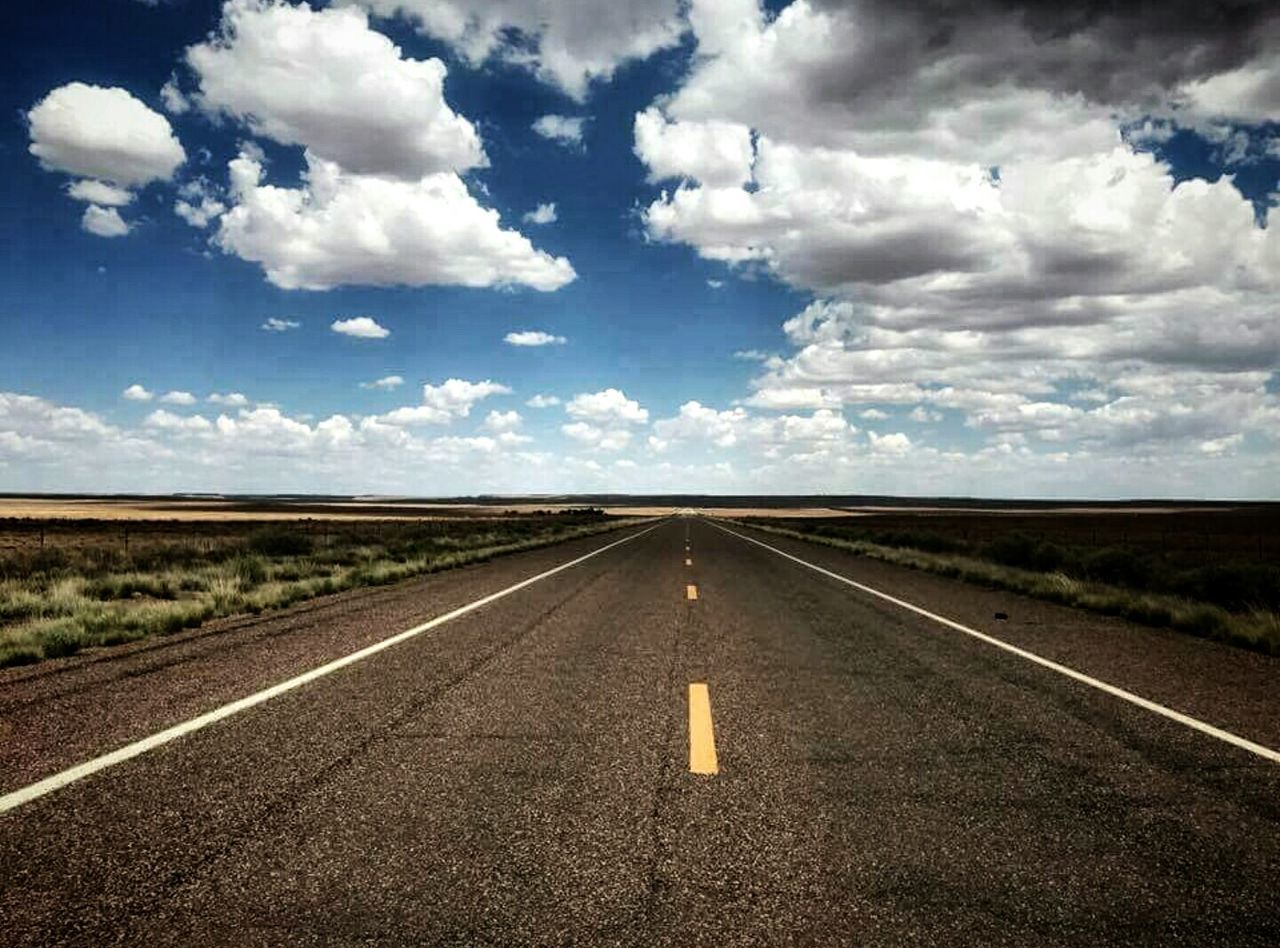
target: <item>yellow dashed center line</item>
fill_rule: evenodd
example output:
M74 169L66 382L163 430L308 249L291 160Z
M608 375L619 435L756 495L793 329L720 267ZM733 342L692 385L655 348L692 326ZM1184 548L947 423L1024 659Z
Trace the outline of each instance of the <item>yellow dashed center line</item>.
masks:
M686 588L686 596L687 600L698 600L698 590L696 585L690 584Z
M708 685L704 683L690 683L688 691L689 738L689 771L696 774L717 774L719 769L715 745L713 724L710 705Z

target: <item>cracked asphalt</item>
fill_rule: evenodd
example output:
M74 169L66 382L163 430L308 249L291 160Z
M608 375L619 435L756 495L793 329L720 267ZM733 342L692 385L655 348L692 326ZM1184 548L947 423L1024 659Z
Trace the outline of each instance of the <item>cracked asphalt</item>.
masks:
M338 945L1279 944L1280 938L1280 766L872 598L693 518L681 518L427 633L0 816L0 943L26 944ZM367 645L619 538L617 534L572 543L114 652L0 673L0 792L6 792ZM861 560L842 552L757 533L767 543L1270 746L1280 746L1279 660ZM690 774L686 692L691 682L708 683L720 773Z

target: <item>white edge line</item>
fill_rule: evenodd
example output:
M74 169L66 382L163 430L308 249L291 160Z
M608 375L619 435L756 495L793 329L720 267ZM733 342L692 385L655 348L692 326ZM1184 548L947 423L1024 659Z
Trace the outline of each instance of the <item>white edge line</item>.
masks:
M11 810L100 771L133 758L353 664L415 636L431 630L645 534L663 525L659 523L463 606L292 678L68 769L0 797L0 814Z
M1254 742L1116 686L1097 679L907 602L792 555L761 541L729 529L713 521L708 521L717 529L762 547L810 569L924 617L1111 695L1276 763L1280 763L1280 752Z

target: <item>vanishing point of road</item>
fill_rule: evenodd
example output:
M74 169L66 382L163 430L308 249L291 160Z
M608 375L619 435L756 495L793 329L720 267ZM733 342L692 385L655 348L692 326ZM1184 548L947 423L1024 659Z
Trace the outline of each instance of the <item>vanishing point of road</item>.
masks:
M1 944L300 945L1280 944L1280 660L973 587L701 517L675 517L386 588L361 590L171 638L0 673L0 940Z

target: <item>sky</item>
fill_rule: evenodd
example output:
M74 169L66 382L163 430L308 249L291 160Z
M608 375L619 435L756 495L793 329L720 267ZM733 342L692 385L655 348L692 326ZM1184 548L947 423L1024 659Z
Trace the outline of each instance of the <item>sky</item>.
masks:
M1280 486L1280 234L1267 224L1280 195L1280 12L1272 2L1062 2L837 0L335 0L72 0L0 11L0 492L314 492L427 496L548 493L817 493L1069 498L1180 497L1277 499Z

